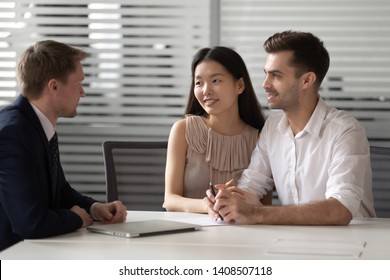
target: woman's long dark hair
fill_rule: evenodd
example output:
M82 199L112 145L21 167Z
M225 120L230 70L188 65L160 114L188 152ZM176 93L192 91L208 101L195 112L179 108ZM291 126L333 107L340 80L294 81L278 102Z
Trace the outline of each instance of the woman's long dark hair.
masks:
M194 90L195 83L194 78L195 69L199 63L205 60L212 60L217 62L223 66L236 80L243 79L245 86L244 91L239 95L238 100L239 114L241 119L246 123L257 129L261 130L264 124L265 120L264 114L263 114L258 100L255 94L251 80L245 64L243 60L239 54L233 50L229 48L221 46L217 46L212 48L205 48L201 49L196 53L192 62L191 70L192 72L192 79L188 102L186 107L185 114L190 114L202 116L206 116L207 112L203 108L195 97Z

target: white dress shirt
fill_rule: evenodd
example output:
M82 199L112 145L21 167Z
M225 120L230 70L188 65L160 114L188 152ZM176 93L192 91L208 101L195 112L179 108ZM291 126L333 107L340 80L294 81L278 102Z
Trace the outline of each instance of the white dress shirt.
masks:
M53 136L54 136L55 132L55 128L50 121L43 112L42 112L34 105L30 102L30 106L31 105L39 120L43 128L48 141L50 141Z
M372 177L370 159L369 146L365 131L358 121L343 111L327 106L321 97L309 121L303 130L294 136L286 117L283 113L276 113L269 116L264 126L248 167L243 173L237 185L241 188L245 188L255 193L261 198L275 186L282 205L298 205L319 200L323 200L331 197L336 199L349 209L354 217L375 217L375 211L373 206L372 185Z

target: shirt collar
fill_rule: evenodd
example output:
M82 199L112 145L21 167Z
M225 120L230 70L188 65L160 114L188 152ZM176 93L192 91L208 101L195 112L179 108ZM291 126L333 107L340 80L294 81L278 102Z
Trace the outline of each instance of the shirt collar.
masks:
M306 131L316 137L319 137L323 124L323 122L327 114L328 108L328 107L321 97L319 99L317 105L309 121L306 125L304 129Z
M323 122L327 114L328 108L328 107L322 98L320 97L317 104L315 109L310 118L308 122L304 128L297 136L302 136L306 133L308 133L316 137L319 137L322 128ZM280 133L285 134L289 133L289 130L292 133L291 129L286 116L284 113L283 116L278 125L278 129Z
M31 105L39 120L43 128L48 141L52 138L55 133L55 129L49 119L45 116L43 112L42 112L34 105L30 102L30 106Z

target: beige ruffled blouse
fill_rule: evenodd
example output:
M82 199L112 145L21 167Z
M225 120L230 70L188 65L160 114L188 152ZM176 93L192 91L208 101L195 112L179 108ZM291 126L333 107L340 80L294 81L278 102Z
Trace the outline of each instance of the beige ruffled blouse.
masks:
M210 182L214 184L221 183L225 183L231 179L235 179L235 183L240 177L242 172L249 164L252 152L258 139L259 131L248 124L239 135L227 136L219 134L206 125L202 117L193 115L186 115L186 127L185 136L189 147L187 152L184 185L184 196L191 198L203 198Z

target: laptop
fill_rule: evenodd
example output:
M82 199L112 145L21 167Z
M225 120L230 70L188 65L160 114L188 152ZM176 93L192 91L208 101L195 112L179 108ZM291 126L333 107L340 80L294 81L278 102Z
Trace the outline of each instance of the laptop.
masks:
M203 227L200 225L174 221L162 220L147 220L143 221L138 221L122 223L114 224L103 224L93 225L86 228L92 232L105 234L124 237L130 238L163 234L183 232L199 230Z

